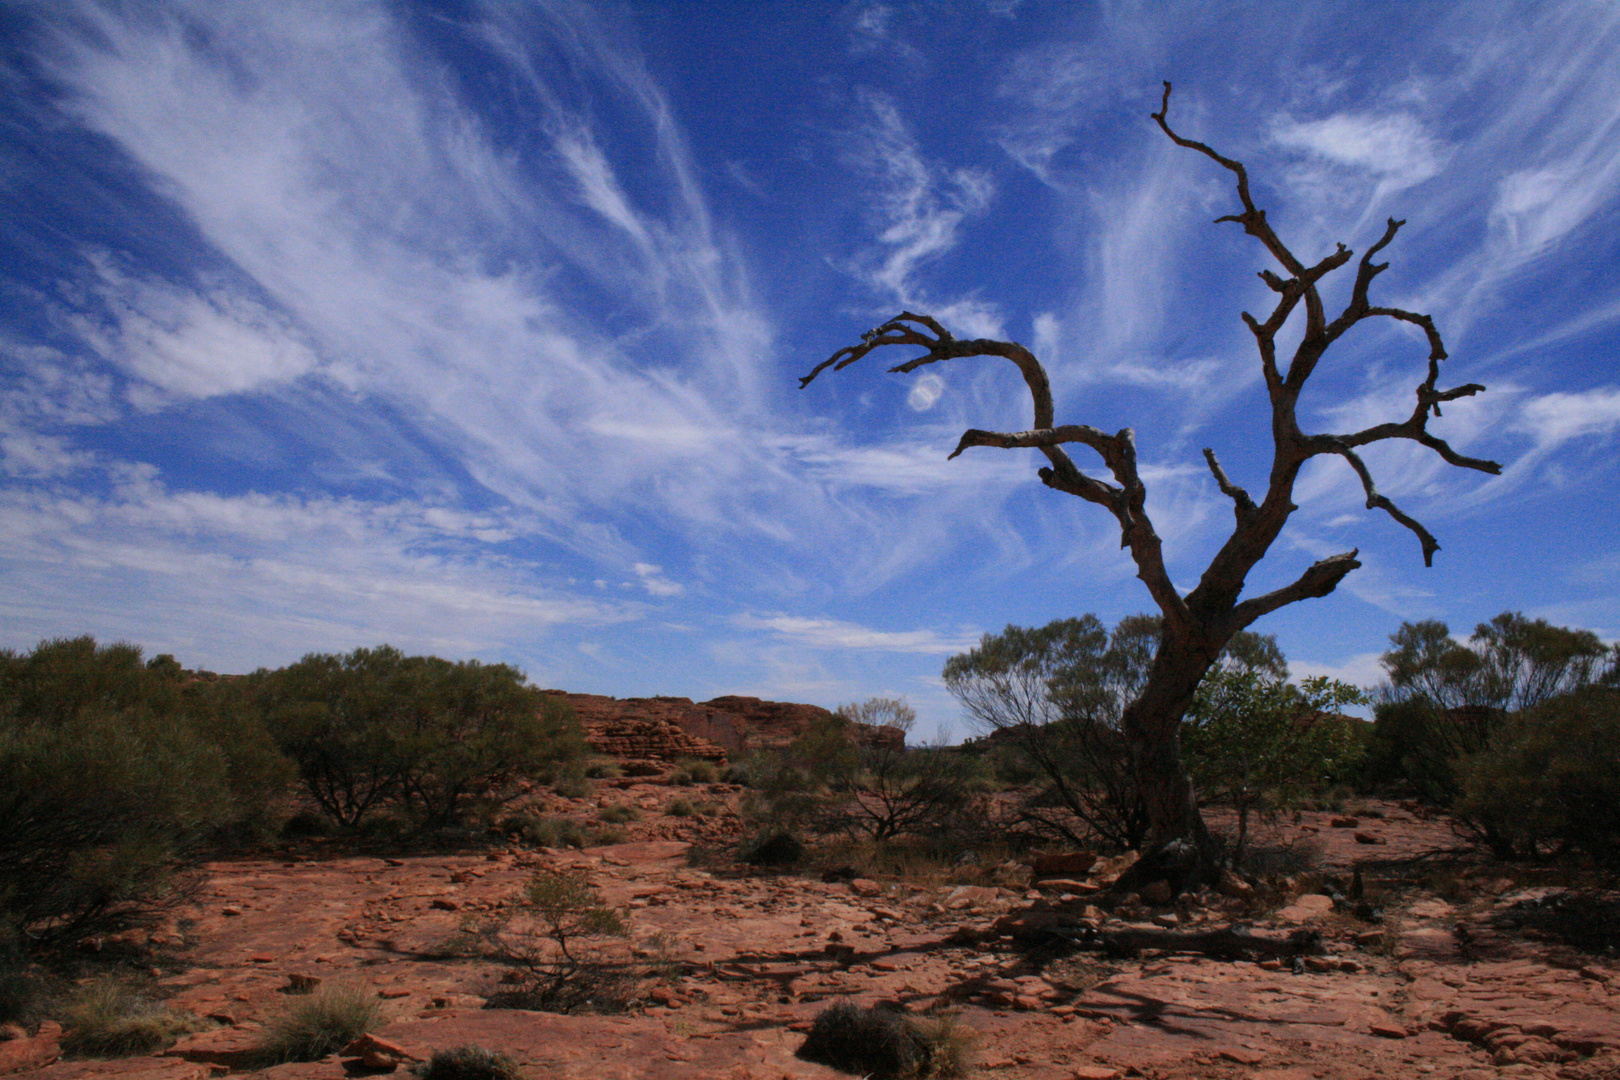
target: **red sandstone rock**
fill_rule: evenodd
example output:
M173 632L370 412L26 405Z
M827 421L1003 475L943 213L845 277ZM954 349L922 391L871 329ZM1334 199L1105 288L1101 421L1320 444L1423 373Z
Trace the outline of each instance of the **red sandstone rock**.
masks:
M1099 856L1092 852L1077 851L1036 856L1032 865L1033 878L1038 881L1049 878L1073 878L1088 873L1099 860Z
M43 1068L55 1061L60 1055L61 1026L53 1021L43 1022L34 1036L9 1039L0 1043L0 1075Z

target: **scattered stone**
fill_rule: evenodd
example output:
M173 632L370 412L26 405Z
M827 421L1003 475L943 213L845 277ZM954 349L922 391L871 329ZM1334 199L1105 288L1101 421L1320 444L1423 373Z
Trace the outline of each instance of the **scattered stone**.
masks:
M1070 878L1088 873L1099 860L1099 856L1094 853L1081 851L1042 855L1035 857L1031 869L1034 879L1038 881L1049 878Z
M1352 816L1337 816L1330 819L1330 826L1334 828L1344 828L1353 829L1359 826L1360 822L1359 818Z
M61 1025L52 1021L42 1022L34 1036L8 1039L0 1043L0 1075L40 1069L56 1061L61 1055L60 1041L62 1033Z
M393 1041L374 1034L366 1034L346 1045L340 1053L343 1057L359 1058L362 1066L369 1070L381 1070L397 1068L401 1064L424 1061L426 1058Z
M1384 842L1380 837L1371 833L1362 831L1357 831L1352 835L1356 843L1366 845L1374 845L1383 844Z
M1276 917L1283 922L1298 924L1328 916L1333 912L1333 901L1330 897L1319 894L1305 894L1298 897L1289 905L1276 912Z

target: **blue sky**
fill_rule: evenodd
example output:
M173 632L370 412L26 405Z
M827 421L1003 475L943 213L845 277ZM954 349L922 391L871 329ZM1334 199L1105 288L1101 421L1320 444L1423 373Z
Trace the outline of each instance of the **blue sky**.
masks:
M1610 3L1063 3L1029 0L441 3L10 0L0 12L0 645L89 632L228 672L387 641L407 650L518 663L536 684L620 696L749 694L824 704L902 694L921 712L920 735L966 731L937 678L944 660L988 631L1092 611L1108 622L1150 606L1107 513L1039 484L1036 451L975 450L946 462L962 429L1027 427L1029 399L1008 364L966 360L890 376L878 356L798 390L797 377L903 307L930 312L960 336L1006 337L1034 347L1052 373L1059 422L1133 428L1175 580L1190 588L1231 520L1200 455L1210 445L1237 483L1262 489L1269 452L1258 364L1239 311L1265 307L1264 251L1220 216L1237 205L1222 169L1169 143L1148 118L1168 77L1177 129L1245 161L1279 234L1309 263L1342 241L1358 252L1404 217L1373 300L1434 314L1451 354L1441 383L1489 386L1430 426L1462 452L1503 462L1499 478L1451 468L1420 446L1385 444L1366 455L1385 492L1435 532L1443 548L1426 570L1415 537L1364 501L1342 461L1309 470L1295 496L1301 508L1251 588L1285 583L1316 558L1359 546L1364 565L1333 594L1266 618L1296 670L1370 681L1388 634L1404 619L1443 618L1459 631L1508 608L1620 637L1617 434L1620 428L1620 10ZM1318 369L1301 414L1318 431L1404 417L1427 355L1419 337L1394 324L1358 328Z

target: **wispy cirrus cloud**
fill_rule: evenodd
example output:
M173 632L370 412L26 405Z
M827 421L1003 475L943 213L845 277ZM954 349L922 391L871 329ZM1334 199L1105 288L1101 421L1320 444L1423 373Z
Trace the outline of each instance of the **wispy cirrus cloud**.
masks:
M963 651L976 645L978 634L966 632L946 635L934 630L890 631L880 630L841 620L782 614L763 614L747 613L735 617L733 624L742 629L764 631L781 638L813 648L905 653L943 656Z
M876 232L869 250L856 258L855 271L874 289L902 307L926 306L938 317L949 319L964 335L983 336L999 333L1000 321L992 307L967 298L928 301L917 274L924 265L958 246L965 221L986 212L996 188L987 171L946 165L931 161L918 145L893 97L864 89L856 97L863 117L846 150L850 160L873 184L871 216Z

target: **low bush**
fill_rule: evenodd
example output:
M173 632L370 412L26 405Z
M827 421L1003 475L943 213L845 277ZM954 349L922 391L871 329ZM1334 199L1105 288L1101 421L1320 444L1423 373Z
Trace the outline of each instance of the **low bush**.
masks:
M423 1080L522 1080L522 1071L514 1059L503 1053L473 1046L463 1046L447 1050L436 1051L428 1062L415 1067L414 1073Z
M406 655L387 645L340 655L314 653L279 671L262 670L239 681L238 698L274 731L282 750L295 761L306 790L324 812L346 828L359 828L368 816L388 808L408 820L413 830L444 828L463 820L475 804L499 805L516 795L519 778L554 774L586 753L582 732L566 702L526 685L522 673L507 665Z
M1606 869L1620 870L1620 689L1594 688L1553 700L1503 720L1490 747L1459 759L1455 769L1461 793L1452 810L1456 822L1500 857L1538 857L1578 851Z
M669 775L669 783L678 786L713 783L720 777L720 771L714 762L703 759L686 757L675 760L675 770Z
M381 1005L373 991L356 984L332 983L322 985L309 995L296 997L266 1020L259 1055L269 1064L315 1061L337 1052L350 1042L380 1026L383 1022Z
M584 767L584 776L590 779L611 779L623 777L623 769L620 764L610 759L597 758L591 761Z
M503 827L505 831L516 834L525 842L535 847L568 848L582 848L590 845L590 834L584 825L570 819L551 815L524 814L508 820Z
M722 809L719 804L711 801L694 801L681 796L670 801L665 808L665 813L677 817L690 818L694 817L703 818L713 817L719 815Z
M636 808L627 804L610 804L600 808L598 814L599 821L610 824L623 824L639 820L641 816Z
M953 1017L913 1017L896 1009L860 1007L844 1000L818 1013L797 1055L802 1059L878 1080L925 1080L936 1077L957 1077L965 1072L974 1035Z
M561 797L571 799L582 799L587 797L591 790L591 786L582 776L565 776L558 779L551 785L554 793Z
M791 832L779 830L767 830L743 842L738 851L738 856L743 862L757 866L780 867L793 865L805 856L806 850L804 843Z
M15 934L23 950L64 942L114 927L133 912L175 899L186 867L224 833L259 820L286 767L249 724L226 718L205 689L176 682L169 667L143 665L138 647L122 644L102 646L89 637L45 642L26 656L0 650L0 825L0 932Z
M626 843L628 839L628 832L619 826L606 826L590 832L586 846L595 847Z
M640 981L634 972L602 955L607 940L627 937L629 931L621 912L607 906L591 883L578 872L545 870L534 874L519 896L502 913L466 927L483 942L486 954L518 971L517 984L489 997L489 1007L526 1009L562 1013L623 1011Z
M65 1034L62 1040L63 1051L74 1056L111 1057L153 1053L173 1045L180 1037L206 1026L199 1018L171 1010L141 995L118 981L109 978L98 980L77 990L67 1003L63 1015Z

